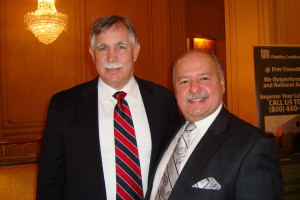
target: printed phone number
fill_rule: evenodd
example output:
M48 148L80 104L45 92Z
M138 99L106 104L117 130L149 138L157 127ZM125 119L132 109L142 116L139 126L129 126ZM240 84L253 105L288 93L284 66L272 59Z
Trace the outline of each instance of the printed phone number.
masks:
M278 113L291 112L295 112L300 111L300 106L294 105L290 105L292 106L269 106L269 113Z

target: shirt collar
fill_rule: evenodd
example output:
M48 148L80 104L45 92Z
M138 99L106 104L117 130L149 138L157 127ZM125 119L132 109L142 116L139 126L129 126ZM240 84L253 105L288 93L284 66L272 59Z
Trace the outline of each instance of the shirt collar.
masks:
M118 91L123 91L127 93L127 96L124 98L130 98L130 99L138 101L139 96L138 93L139 90L138 85L134 77L131 78L125 87L120 90L116 90L108 85L99 77L98 86L99 91L100 93L99 97L101 101L108 101L115 98L112 96Z

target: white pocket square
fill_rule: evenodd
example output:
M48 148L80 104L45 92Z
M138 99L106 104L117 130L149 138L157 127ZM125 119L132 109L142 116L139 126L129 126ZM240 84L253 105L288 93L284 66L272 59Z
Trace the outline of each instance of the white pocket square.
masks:
M206 178L198 182L191 186L194 188L206 189L211 190L219 190L221 189L221 185L212 177L207 177L209 178Z

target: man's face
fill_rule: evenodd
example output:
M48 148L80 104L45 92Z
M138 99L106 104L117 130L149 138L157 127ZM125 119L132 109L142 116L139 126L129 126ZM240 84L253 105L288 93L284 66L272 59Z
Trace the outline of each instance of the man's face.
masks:
M129 34L127 29L121 24L117 24L119 25L114 25L106 31L96 36L94 46L89 49L91 55L95 64L100 77L106 84L117 90L119 90L123 88L133 76L134 63L137 59L140 47L137 43L134 47L130 40Z
M190 52L181 58L177 64L175 71L174 78L175 95L180 109L186 120L192 122L198 121L205 118L214 112L218 107L222 101L223 93L225 92L225 88L224 77L220 81L216 64L210 56L200 52Z

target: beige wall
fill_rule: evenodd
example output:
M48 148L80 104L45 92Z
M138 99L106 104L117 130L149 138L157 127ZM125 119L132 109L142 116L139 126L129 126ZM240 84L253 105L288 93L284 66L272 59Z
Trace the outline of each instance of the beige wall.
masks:
M225 10L226 47L227 76L228 108L234 113L243 119L257 126L256 99L254 70L253 51L253 45L300 45L300 37L298 36L300 29L300 25L299 21L300 15L300 1L296 0L224 0Z

